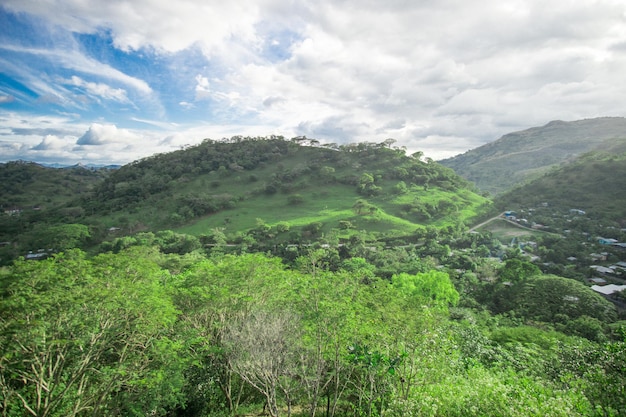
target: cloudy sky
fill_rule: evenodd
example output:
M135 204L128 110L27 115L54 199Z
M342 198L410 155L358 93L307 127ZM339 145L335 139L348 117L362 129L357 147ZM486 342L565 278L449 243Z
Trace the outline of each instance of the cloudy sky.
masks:
M158 152L164 152L199 143L204 138L218 139L232 136L303 135L325 142L342 143L396 139L398 145L436 159L452 156L496 139L506 133L544 124L552 120L574 120L602 116L626 116L626 2L620 0L235 0L2 0L0 7L0 161L22 159L40 162L125 163Z

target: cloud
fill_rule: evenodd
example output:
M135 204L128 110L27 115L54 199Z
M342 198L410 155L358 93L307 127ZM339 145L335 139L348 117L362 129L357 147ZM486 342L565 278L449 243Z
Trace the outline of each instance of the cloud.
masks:
M50 135L59 136L79 136L87 127L71 115L41 115L26 113L22 113L15 111L10 112L6 111L0 111L0 134L11 137L16 136L30 140L33 142L39 142L42 136ZM29 147L33 145L27 143Z
M46 151L58 149L62 149L67 146L67 142L64 140L54 135L46 135L39 144L31 148L32 150L41 151Z
M571 120L608 115L626 115L626 78L622 77L626 62L626 4L616 0L545 1L445 0L428 2L323 0L314 3L249 0L230 2L136 0L132 2L4 0L3 6L26 16L39 16L52 40L46 45L5 38L0 51L39 60L57 68L64 83L44 72L23 68L20 80L40 97L39 105L86 107L75 95L76 90L107 102L107 114L81 112L82 119L99 121L80 133L79 145L98 144L120 148L123 142L156 137L151 130L126 130L128 137L115 143L112 137L123 137L129 119L177 122L184 134L232 135L257 130L251 134L301 134L331 141L383 140L391 136L412 150L423 150L426 156L467 150L514 130L541 125L553 119ZM79 39L86 35L102 41L108 49L92 51ZM16 89L2 89L22 103L28 96ZM157 139L170 135L172 144L186 141L169 130ZM0 60L0 65L11 65L10 59ZM21 69L8 67L13 75ZM128 107L136 113L127 115Z
M272 96L265 98L262 103L266 107L271 107L278 104L284 103L287 101L284 97L278 96Z
M33 135L42 136L46 136L48 135L53 136L66 135L70 135L75 131L60 127L57 128L45 127L15 127L11 128L11 132L16 135L23 136Z
M114 88L102 83L88 82L77 76L72 76L70 80L67 81L68 84L81 88L88 94L102 99L116 101L122 103L129 103L126 90L119 88Z
M133 133L126 129L118 129L115 125L94 123L89 128L77 141L76 144L79 145L98 146L116 143L131 143L140 139L138 135Z
M198 101L203 100L210 99L212 95L208 78L198 74L195 78L196 82L195 93L195 100Z
M299 134L313 138L318 138L333 141L339 143L346 143L355 142L354 137L362 137L364 132L371 131L371 127L365 122L355 123L348 117L335 116L337 117L331 117L321 121L310 121L301 123L298 127Z
M112 67L94 59L84 55L80 51L71 49L48 49L33 47L25 47L18 44L6 44L0 45L0 49L11 52L22 54L27 54L44 58L58 66L80 72L105 78L119 82L128 86L143 94L151 94L152 90L148 84L142 80L128 75ZM26 69L21 69L27 73Z
M12 10L44 16L55 24L77 33L92 33L99 28L106 27L112 29L116 46L122 50L129 51L150 47L169 52L176 52L187 48L199 42L209 51L220 48L233 34L254 40L254 24L260 20L260 10L264 3L271 5L270 1L260 3L254 0L246 0L234 2L216 2L194 1L166 2L155 0L137 0L121 4L117 2L87 1L70 1L54 0L47 2L12 0L5 0L2 5Z
M13 102L15 98L11 95L8 95L0 94L0 104L4 104Z

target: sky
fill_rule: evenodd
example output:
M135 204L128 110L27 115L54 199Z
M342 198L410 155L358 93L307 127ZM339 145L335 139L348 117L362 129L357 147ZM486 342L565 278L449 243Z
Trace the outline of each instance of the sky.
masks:
M1 0L0 5L0 162L20 159L44 163L123 164L154 154L185 148L208 138L216 140L238 136L306 136L324 143L381 142L391 137L410 152L420 151L435 160L451 157L495 140L505 134L558 120L575 120L606 116L626 116L626 2L622 0L287 0Z

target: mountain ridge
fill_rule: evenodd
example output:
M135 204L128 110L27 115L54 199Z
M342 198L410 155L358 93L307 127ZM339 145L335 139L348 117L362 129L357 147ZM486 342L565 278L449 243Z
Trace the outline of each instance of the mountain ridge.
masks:
M509 133L494 141L451 158L438 161L443 165L453 169L458 174L472 182L481 190L497 195L547 171L552 167L571 162L585 153L609 148L614 141L626 138L626 117L601 117L590 119L584 119L570 122L558 120L552 121L545 125Z

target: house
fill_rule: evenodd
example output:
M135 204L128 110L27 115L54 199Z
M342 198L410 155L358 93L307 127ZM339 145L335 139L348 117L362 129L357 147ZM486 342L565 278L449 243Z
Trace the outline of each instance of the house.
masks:
M588 279L589 282L594 284L597 285L604 285L608 282L605 279L597 277L592 278Z
M592 253L590 254L590 258L593 260L600 261L606 261L609 254L608 252L602 252L600 253Z
M586 214L585 211L578 209L571 209L569 210L570 214L582 215L584 215Z
M608 245L612 245L618 243L618 240L611 238L607 238L599 237L598 239L598 243Z
M49 253L42 249L41 249L36 252L30 251L24 256L25 260L39 260L46 259L49 255Z
M535 250L539 247L538 246L537 242L531 241L527 241L525 242L521 242L519 243L520 249L523 249L527 247L530 247Z
M624 270L626 270L626 262L622 261L618 262L614 265L617 268Z
M591 265L590 268L601 274L613 274L616 272L612 269L607 267L596 265Z
M617 292L622 292L620 291L626 290L626 285L622 285L611 284L602 286L598 285L592 285L591 289L605 296L609 296L612 295Z

